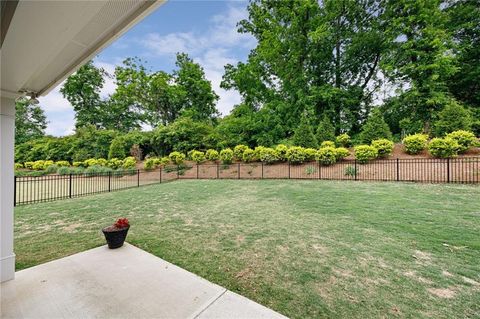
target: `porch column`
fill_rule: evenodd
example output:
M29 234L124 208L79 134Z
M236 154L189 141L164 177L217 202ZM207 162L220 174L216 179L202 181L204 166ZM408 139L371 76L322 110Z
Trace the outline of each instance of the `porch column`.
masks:
M14 150L15 116L15 99L10 97L6 97L2 95L0 101L0 276L0 283L14 278L15 270L15 255L13 251L14 196Z

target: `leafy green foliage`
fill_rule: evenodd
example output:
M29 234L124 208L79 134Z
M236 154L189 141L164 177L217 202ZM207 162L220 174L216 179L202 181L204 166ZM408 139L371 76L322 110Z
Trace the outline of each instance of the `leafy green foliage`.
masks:
M476 139L475 135L471 132L462 130L458 130L450 133L446 135L446 139L447 138L455 140L458 144L459 146L458 150L460 154L466 151L471 147L473 146Z
M394 147L394 143L392 141L385 139L380 139L376 140L373 140L371 144L374 148L376 148L378 153L378 157L385 157L390 156L392 152Z
M232 162L234 155L233 151L229 148L226 149L224 149L220 152L219 157L222 162L222 163L227 164L233 163Z
M325 115L319 125L316 132L316 136L318 143L322 143L326 141L334 141L335 139L335 128L327 116Z
M376 148L372 146L368 145L359 145L354 148L355 154L355 158L361 163L365 163L378 157L378 152Z
M241 160L243 159L243 155L244 151L248 149L249 147L245 145L240 144L240 145L235 146L233 150L234 152L234 158L237 160Z
M256 152L258 155L258 159L262 162L269 164L279 161L279 154L277 150L273 148L263 147L262 147Z
M17 101L15 107L15 143L16 145L41 137L45 136L45 131L47 124L46 116L42 108L38 105L31 104L28 99L21 99Z
M136 166L136 159L133 157L126 157L122 162L122 168L125 169L134 169Z
M417 154L424 150L427 147L428 135L424 134L416 134L412 135L409 135L404 138L402 142L404 144L405 150L408 154Z
M248 163L248 162L252 162L257 160L259 158L255 157L257 156L257 152L249 148L245 150L244 149L242 160Z
M208 149L206 152L206 159L210 161L215 161L219 159L219 152L213 149Z
M194 150L191 154L191 159L197 163L198 165L206 160L205 153L200 151Z
M331 141L323 141L320 146L320 148L329 147L335 148L333 147L335 147L335 143Z
M444 107L438 115L438 121L435 122L435 132L437 136L443 136L451 132L459 130L465 130L467 131L471 129L472 121L470 112L458 103L451 103Z
M316 152L315 159L324 165L330 165L334 164L337 160L337 155L335 147L327 146L321 148Z
M288 147L286 145L280 144L276 146L275 149L277 152L280 160L284 161L287 160L286 154L288 150Z
M335 155L337 160L340 160L345 158L349 156L350 154L349 150L343 147L339 147L335 149Z
M457 156L458 152L460 148L459 144L454 140L450 138L433 138L428 145L428 150L432 156L440 158L448 158Z
M24 165L20 163L15 163L14 165L14 169L16 170L24 168Z
M346 147L350 146L351 142L351 138L350 137L347 133L345 133L338 135L335 139L335 141L337 146Z
M301 120L300 124L296 129L294 133L292 141L295 145L303 147L309 147L316 148L318 145L317 139L314 134L311 126L306 115L304 115Z
M171 162L177 165L179 165L183 163L185 159L185 154L176 151L169 153L169 158Z
M308 156L305 151L305 148L297 146L293 147L291 147L287 150L286 154L286 158L290 163L295 164L299 164L308 161Z
M379 109L375 109L367 120L365 124L362 128L360 135L360 140L364 143L370 143L374 140L379 139L387 139L392 140L392 135L389 128L382 115Z

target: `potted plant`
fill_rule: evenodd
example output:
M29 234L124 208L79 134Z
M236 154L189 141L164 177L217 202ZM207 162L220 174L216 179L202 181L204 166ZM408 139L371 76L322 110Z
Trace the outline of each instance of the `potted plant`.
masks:
M105 236L109 249L113 249L118 248L122 246L125 240L130 226L127 218L119 218L113 225L103 228L102 231Z

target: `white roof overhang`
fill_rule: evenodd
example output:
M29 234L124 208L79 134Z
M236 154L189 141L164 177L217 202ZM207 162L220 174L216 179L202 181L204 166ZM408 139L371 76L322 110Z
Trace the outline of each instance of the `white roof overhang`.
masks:
M2 35L0 52L1 56L0 64L1 76L0 85L2 96L17 95L23 91L33 92L38 95L45 95L78 68L148 14L162 4L166 0L128 0L80 1L74 0L52 1L35 1L21 0L19 1L7 1L8 6L2 1Z

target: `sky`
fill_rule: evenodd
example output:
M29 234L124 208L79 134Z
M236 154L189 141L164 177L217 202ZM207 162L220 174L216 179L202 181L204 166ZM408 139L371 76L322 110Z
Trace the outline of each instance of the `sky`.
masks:
M245 61L251 49L255 47L256 41L252 36L238 33L236 23L247 16L247 1L187 1L171 0L160 6L157 10L140 22L96 56L94 60L94 64L112 74L116 65L120 65L125 58L137 56L146 62L146 66L155 71L162 70L170 73L175 67L175 56L178 51L187 53L204 68L207 79L211 81L214 90L220 97L217 106L218 110L224 115L228 114L235 104L240 103L240 97L237 91L225 91L219 87L226 63L234 64L240 61ZM40 105L45 111L48 123L46 133L50 135L61 136L73 133L75 124L73 108L59 91L62 84L40 99ZM115 88L114 80L107 78L101 93L102 97L106 97L114 92Z

